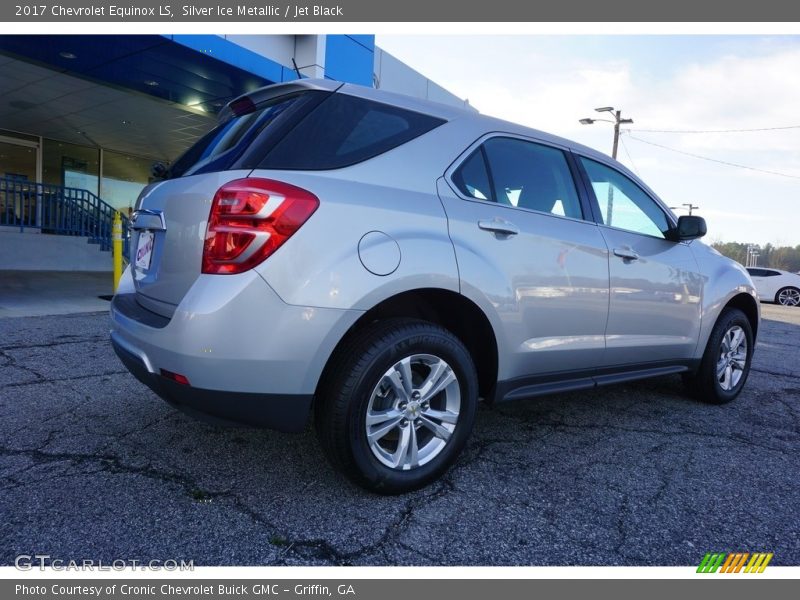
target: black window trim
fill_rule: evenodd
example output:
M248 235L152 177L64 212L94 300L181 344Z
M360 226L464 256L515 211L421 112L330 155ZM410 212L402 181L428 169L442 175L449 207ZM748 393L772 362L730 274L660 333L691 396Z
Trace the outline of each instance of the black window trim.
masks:
M492 170L485 147L485 143L481 143L476 151L480 153L484 166L489 184L489 193L491 197L485 200L497 203L498 194Z
M662 201L638 178L621 170L616 166L608 161L594 156L588 156L579 152L570 151L590 199L591 209L594 221L598 226L654 239L675 242L664 235L656 236L611 225L607 225L603 221L599 203L594 192L591 179L582 163L581 158L595 162L612 170L630 180L652 201L660 208L665 215L668 223L672 230L678 225L674 215ZM687 245L690 241L677 242Z
M511 132L493 131L484 134L469 145L450 165L445 171L444 178L450 188L460 199L544 216L597 225L590 207L590 201L583 179L580 175L570 148L550 141ZM510 138L533 143L559 150L563 152L579 201L582 218L578 218L509 205L496 202L497 194L494 180L485 150L483 146L485 142L494 138ZM481 152L490 182L493 198L484 200L466 195L458 187L453 178L454 173L470 158L477 149Z

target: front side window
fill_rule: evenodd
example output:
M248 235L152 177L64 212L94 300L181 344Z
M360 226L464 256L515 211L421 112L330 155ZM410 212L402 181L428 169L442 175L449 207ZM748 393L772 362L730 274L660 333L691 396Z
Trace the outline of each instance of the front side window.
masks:
M600 210L603 224L637 233L657 237L664 238L671 227L666 215L656 202L628 177L600 163L581 157L580 159L590 179Z
M496 137L488 140L465 161L453 175L453 181L463 194L474 198L489 200L505 205L573 218L582 219L582 213L576 188L564 153L559 149L515 138Z

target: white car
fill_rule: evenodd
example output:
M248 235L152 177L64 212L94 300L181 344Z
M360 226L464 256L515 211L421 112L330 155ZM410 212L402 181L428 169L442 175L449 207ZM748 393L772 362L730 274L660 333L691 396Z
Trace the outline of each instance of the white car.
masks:
M800 275L783 270L754 267L748 267L747 269L757 290L760 301L774 302L786 306L800 306Z

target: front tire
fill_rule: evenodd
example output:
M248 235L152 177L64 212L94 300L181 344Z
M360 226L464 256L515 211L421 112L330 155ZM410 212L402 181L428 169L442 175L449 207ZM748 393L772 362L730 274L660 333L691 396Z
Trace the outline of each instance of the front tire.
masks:
M322 384L315 414L315 425L322 447L332 464L360 486L382 494L404 493L424 486L441 476L460 454L472 429L477 405L478 387L476 371L471 356L460 340L447 330L428 322L411 319L389 319L369 326L355 335L337 352Z
M796 306L800 305L800 290L793 287L785 287L778 291L775 298L775 302L784 306Z
M685 376L684 381L692 395L701 400L713 404L723 404L733 400L740 394L749 374L754 348L754 343L751 325L745 314L740 310L726 307L721 314L712 331L698 371L694 374Z

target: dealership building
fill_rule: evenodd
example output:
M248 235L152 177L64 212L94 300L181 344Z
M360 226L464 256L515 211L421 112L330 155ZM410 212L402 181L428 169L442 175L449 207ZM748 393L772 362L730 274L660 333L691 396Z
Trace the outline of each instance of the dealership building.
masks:
M63 35L4 35L0 37L0 269L104 269L110 262L107 250L114 210L127 214L141 189L150 181L153 162L171 162L214 125L217 112L232 98L265 85L306 77L334 79L466 107L467 103L378 47L371 35Z

